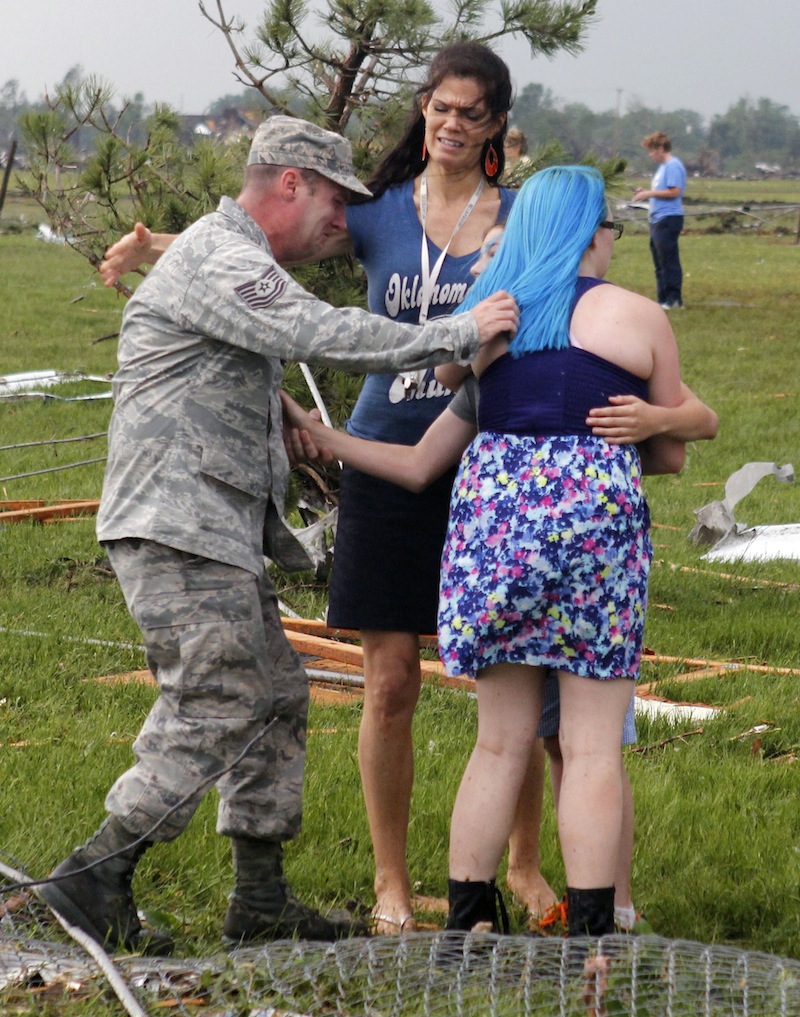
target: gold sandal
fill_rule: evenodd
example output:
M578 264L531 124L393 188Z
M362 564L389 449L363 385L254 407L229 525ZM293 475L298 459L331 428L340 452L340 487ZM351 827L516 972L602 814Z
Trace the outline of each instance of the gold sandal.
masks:
M402 934L409 932L416 931L416 925L413 913L409 912L401 918L396 918L393 916L375 911L372 911L371 918L374 935L385 935ZM380 922L398 931L386 932L379 931L376 927ZM408 929L405 928L410 921L413 927Z

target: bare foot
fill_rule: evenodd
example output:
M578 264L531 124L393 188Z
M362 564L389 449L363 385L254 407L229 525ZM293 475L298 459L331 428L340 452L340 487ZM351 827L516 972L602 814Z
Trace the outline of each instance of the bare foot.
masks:
M445 898L436 898L419 894L415 894L412 898L412 905L415 910L429 912L447 914L449 910L449 901Z
M587 1010L587 1017L606 1017L605 996L607 989L607 979L611 966L610 958L602 955L586 958L584 965L584 972L586 979L584 986L583 1000Z
M557 902L558 898L546 880L536 868L529 867L525 869L509 869L507 875L507 885L514 895L528 910L532 919L538 919L551 907Z

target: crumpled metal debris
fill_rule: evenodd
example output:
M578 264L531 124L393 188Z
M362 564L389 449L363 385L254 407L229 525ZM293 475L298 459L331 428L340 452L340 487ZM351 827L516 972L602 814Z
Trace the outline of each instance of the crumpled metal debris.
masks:
M767 560L771 558L800 558L800 524L749 527L736 521L733 512L735 505L751 492L758 482L768 476L774 476L778 483L794 483L794 469L792 463L779 466L773 462L750 462L731 474L726 483L724 499L712 502L695 511L697 522L688 536L691 541L700 546L713 545L708 553L702 557L706 560Z
M37 233L37 239L49 243L63 246L69 241L71 242L73 238L70 236L58 235L47 223L42 223L38 226Z
M64 384L80 381L91 381L110 385L110 378L102 376L85 374L81 372L65 372L49 369L22 372L0 376L0 400L30 399L34 398L55 399L62 401L89 401L99 399L110 399L112 395L110 388L103 392L86 395L67 397L59 396L41 390Z

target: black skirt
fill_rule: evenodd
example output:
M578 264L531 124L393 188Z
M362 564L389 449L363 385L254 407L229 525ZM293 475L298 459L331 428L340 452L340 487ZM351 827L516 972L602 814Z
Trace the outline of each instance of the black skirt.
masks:
M455 470L449 472L418 494L345 466L341 480L339 514L330 587L328 625L335 627L432 634L436 632L440 562L447 524L450 496Z

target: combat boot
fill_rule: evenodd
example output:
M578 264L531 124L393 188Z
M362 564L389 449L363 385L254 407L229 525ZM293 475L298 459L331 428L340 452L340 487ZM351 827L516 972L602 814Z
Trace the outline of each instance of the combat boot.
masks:
M230 947L254 939L280 940L294 938L329 941L368 934L368 925L355 919L346 911L333 911L326 917L299 901L293 894L284 877L281 842L245 837L232 837L232 846L235 876L235 888L230 900L223 928L223 942Z
M86 843L74 851L54 869L49 878L54 881L40 885L38 893L52 909L105 947L121 947L134 952L157 954L171 953L173 946L171 938L163 933L142 929L132 895L132 879L136 865L152 842L141 841L113 816L109 816Z
M608 935L615 933L614 916L614 886L606 888L578 889L567 887L567 901L568 933L569 937L598 936Z
M460 881L448 879L449 897L449 912L446 929L453 931L480 931L509 934L509 919L503 898L494 880L486 881Z

